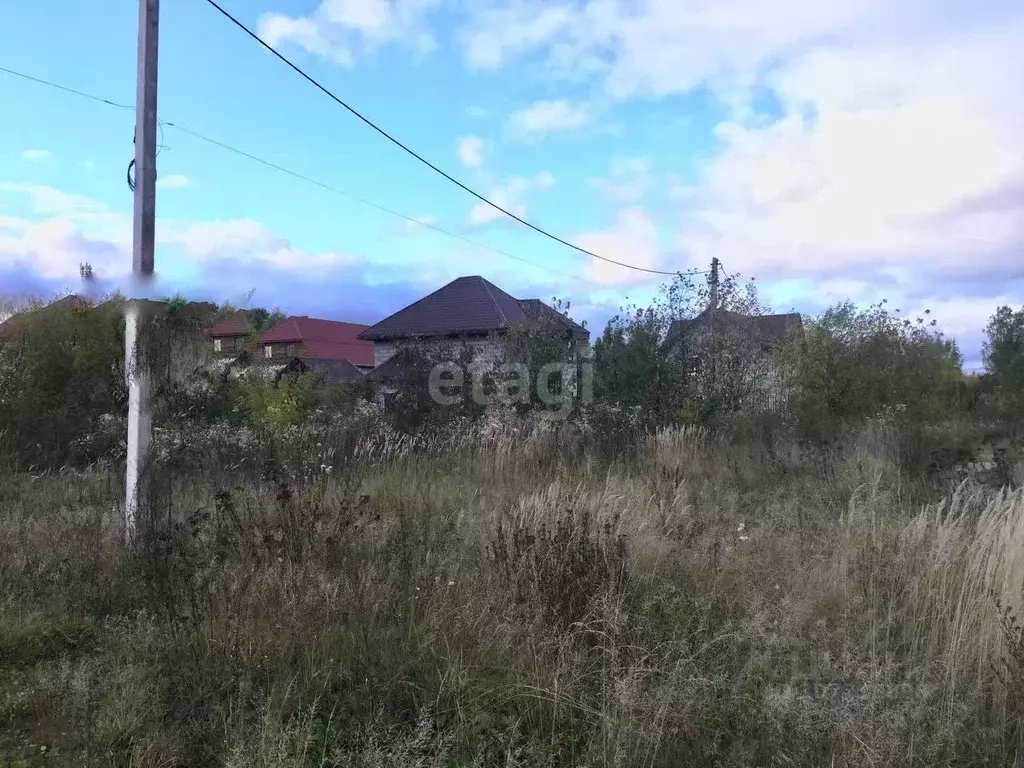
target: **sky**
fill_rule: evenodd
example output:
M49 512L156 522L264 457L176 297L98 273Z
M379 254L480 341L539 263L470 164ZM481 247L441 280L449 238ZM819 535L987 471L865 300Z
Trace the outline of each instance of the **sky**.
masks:
M977 368L983 328L997 305L1024 305L1024 5L1014 0L832 0L714 0L220 0L227 10L358 110L450 174L514 213L592 252L658 271L705 269L716 256L728 272L754 277L772 309L816 314L839 300L879 301L912 317L926 310L961 344L968 368ZM201 0L175 0L161 8L156 292L275 308L293 313L372 323L460 275L481 274L518 298L561 298L596 332L621 306L650 301L666 278L598 261L545 238L484 205L395 147L307 83ZM132 199L125 176L133 151L134 112L0 73L0 293L45 295L81 289L78 264L89 261L102 286L124 286L131 267ZM131 106L134 102L138 5L134 0L102 0L103 13L81 0L0 1L0 66ZM198 139L180 126L318 181L330 191Z

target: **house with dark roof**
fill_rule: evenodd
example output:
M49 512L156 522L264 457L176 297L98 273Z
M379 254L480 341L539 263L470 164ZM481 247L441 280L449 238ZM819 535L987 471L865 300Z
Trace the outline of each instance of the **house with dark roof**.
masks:
M342 375L341 368L350 373L347 366L337 367L336 363L346 362L360 374L374 368L374 347L372 342L362 339L359 335L368 329L366 325L313 318L306 316L289 316L260 335L259 342L262 352L261 359L272 364L286 364L297 357L307 369L330 369L328 373Z
M373 358L376 366L384 366L403 346L412 345L423 347L457 343L469 348L479 355L495 352L498 339L513 329L545 321L563 327L567 340L586 343L590 332L538 299L518 300L479 275L460 277L361 332L360 338L373 343Z
M784 404L786 397L777 353L782 344L794 334L802 332L802 319L798 313L762 315L748 315L710 306L693 319L677 320L671 324L665 338L664 348L669 356L680 362L696 390L705 394L713 392L737 404L762 410L776 410Z
M708 308L692 319L674 321L670 326L665 339L665 346L672 351L678 351L688 342L692 343L716 330L731 334L739 334L755 342L766 351L785 341L789 335L802 329L802 319L798 313L789 313L765 315L747 315L719 308L715 309Z

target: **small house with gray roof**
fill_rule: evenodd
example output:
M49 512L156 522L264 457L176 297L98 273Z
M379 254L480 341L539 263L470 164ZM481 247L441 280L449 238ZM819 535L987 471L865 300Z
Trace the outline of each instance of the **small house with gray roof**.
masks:
M720 308L709 307L692 319L678 320L670 325L664 343L665 352L681 365L684 373L697 391L707 395L714 393L746 408L764 411L774 411L784 407L787 398L778 352L785 342L803 329L801 316L797 313L748 315Z

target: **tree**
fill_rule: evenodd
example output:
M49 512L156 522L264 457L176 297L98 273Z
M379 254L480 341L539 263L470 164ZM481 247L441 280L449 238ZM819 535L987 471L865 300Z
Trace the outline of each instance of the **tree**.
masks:
M656 422L668 422L676 419L687 402L682 367L666 353L663 343L667 329L666 316L655 307L628 310L610 320L601 337L594 343L594 394L597 401L628 407L640 407Z
M0 443L18 463L49 465L93 457L76 455L77 440L89 432L102 414L117 412L125 406L123 318L118 313L94 310L90 304L72 305L55 302L44 307L22 313L17 326L17 332L0 344Z
M512 327L499 341L501 358L494 361L493 371L489 372L495 390L501 390L510 403L526 407L545 408L553 404L552 398L557 399L562 406L576 394L575 387L579 379L579 354L586 345L570 315L571 303L556 298L552 298L552 306L537 303L535 316L530 322Z
M960 404L963 380L960 354L954 342L943 337L928 311L913 320L900 317L897 311L889 311L884 301L861 310L851 302L838 303L804 324L804 334L787 345L784 355L786 377L791 391L791 406L798 423L808 437L823 438L837 434L841 427L883 414L897 416L905 423L919 424L932 423L949 417Z
M661 300L656 304L669 321L692 319L716 303L717 309L750 316L765 314L770 309L760 300L754 278L744 282L740 273L730 273L720 272L717 287L713 286L711 275L699 275L692 273L677 273L671 282L661 288Z
M286 317L285 313L279 310L268 311L266 308L251 308L249 314L254 332L259 333L267 331Z
M747 316L764 312L753 281L742 282L740 274L722 274L715 290L710 276L679 273L663 287L649 308L631 307L612 318L601 337L595 344L595 396L600 400L620 405L641 407L649 417L661 423L693 418L704 419L724 400L736 401L742 383L750 381L751 350L748 336L734 334L727 326L712 334L696 334L682 343L679 321L691 321L705 313L717 293L716 312Z
M983 344L982 351L986 372L991 378L1001 398L1010 403L1019 404L1024 400L1024 307L1016 311L1007 306L1000 306L991 318L986 329L986 339Z

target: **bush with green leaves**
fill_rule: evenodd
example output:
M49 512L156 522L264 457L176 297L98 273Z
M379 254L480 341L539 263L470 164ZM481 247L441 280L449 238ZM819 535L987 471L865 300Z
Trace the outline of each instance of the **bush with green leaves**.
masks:
M115 312L93 310L91 305L76 306L64 303L54 303L44 308L32 306L18 316L15 328L0 345L0 448L5 455L0 460L28 465L52 465L93 458L74 455L74 440L93 428L98 416L125 408L123 319Z
M720 334L690 343L684 351L669 342L669 332L674 322L694 319L714 303L718 310L750 317L764 314L768 308L760 301L754 281L742 282L739 274L723 274L715 287L709 279L680 272L665 286L649 307L632 306L613 318L594 345L595 399L609 404L642 408L653 421L664 424L685 422L718 423L727 414L742 407L744 399L742 393L760 361L749 354L751 346L742 333Z
M842 427L887 414L903 424L926 424L950 419L959 412L963 382L960 353L954 341L945 338L936 328L936 321L922 316L912 320L901 317L897 311L890 311L884 301L861 310L851 302L837 304L805 323L803 335L788 343L784 356L792 416L806 437L823 438L840 433Z

